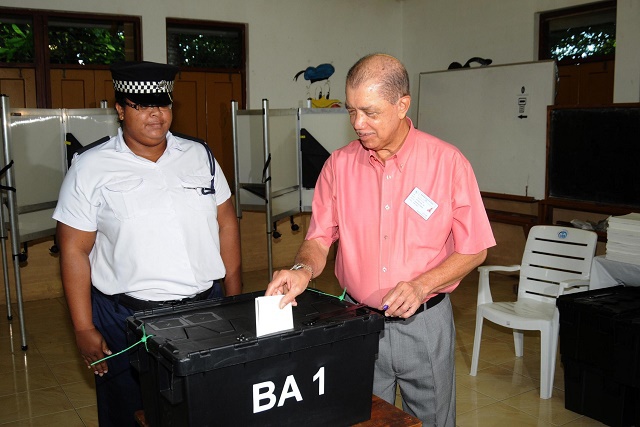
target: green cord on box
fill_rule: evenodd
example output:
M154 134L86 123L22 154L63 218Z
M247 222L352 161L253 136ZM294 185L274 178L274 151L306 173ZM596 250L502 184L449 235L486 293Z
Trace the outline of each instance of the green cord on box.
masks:
M143 323L141 326L143 334L142 338L137 342L117 353L113 354L91 363L91 367L92 366L108 359L119 355L126 352L137 345L144 342L145 348L148 352L147 342L147 339L153 336L154 335L147 335Z
M338 296L322 292L313 288L307 288L308 290L324 295L339 299L341 301L343 301L346 295L347 290L348 289L344 288L342 295Z

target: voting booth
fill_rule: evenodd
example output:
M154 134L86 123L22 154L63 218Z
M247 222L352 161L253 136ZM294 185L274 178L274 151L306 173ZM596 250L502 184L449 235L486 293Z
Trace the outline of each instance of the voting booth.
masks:
M116 135L119 124L115 110L105 108L83 109L56 109L10 108L9 97L0 94L0 119L1 136L0 152L2 160L0 178L0 240L4 241L10 237L11 254L7 254L5 244L1 245L2 266L8 319L12 320L8 257L12 260L21 335L21 349L28 350L22 302L22 283L20 273L20 263L27 261L27 244L32 241L55 235L56 221L51 217L57 203L58 194L68 166L72 140L80 146L88 144L102 137Z
M357 137L351 125L347 110L342 108L306 108L270 109L268 99L262 99L262 109L239 110L237 101L232 101L231 107L235 170L234 185L237 217L241 219L243 211L265 212L266 218L266 237L269 278L273 276L272 239L279 235L275 229L275 224L283 218L290 217L293 228L293 215L311 211L315 183L326 158L334 151Z
M147 337L131 355L131 364L140 373L145 417L149 426L284 426L288 425L331 426L349 425L368 420L371 413L374 362L378 349L379 332L384 328L384 319L364 306L349 303L338 298L308 290L296 298L298 304L293 309L293 329L256 337L255 298L265 294L260 292L138 313L126 320L130 345Z

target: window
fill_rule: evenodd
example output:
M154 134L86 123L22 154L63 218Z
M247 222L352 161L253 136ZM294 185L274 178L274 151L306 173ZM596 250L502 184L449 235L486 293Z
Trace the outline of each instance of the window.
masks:
M139 18L134 18L105 15L93 15L12 9L0 9L0 63L11 64L32 64L37 63L61 65L108 65L114 62L125 60L135 60L139 55Z
M603 2L592 5L567 9L541 14L540 21L540 34L541 38L539 55L539 59L554 59L561 63L574 63L583 61L611 59L615 54L616 28L616 7L615 2Z
M48 27L49 64L66 64L85 65L92 64L107 65L115 62L135 59L135 49L127 49L127 41L131 41L135 46L135 28L133 23L116 20L88 20L56 18L50 18Z
M174 19L167 19L167 55L168 63L181 67L239 71L244 69L245 55L245 24L222 23L207 21L189 21Z
M0 15L0 62L13 63L34 63L34 40L32 19L18 16Z
M105 94L95 92L105 84L95 85L96 79L104 80L103 74L108 72L108 68L111 63L124 60L140 60L140 17L100 14L90 14L0 7L0 77L4 90L13 94L19 105L27 105L50 109L54 105L68 105L72 95L66 99L61 95L70 93L66 88L62 89L63 81L77 81L77 90L87 94L79 104L88 107L95 103L91 96L102 98ZM80 89L86 83L86 88Z

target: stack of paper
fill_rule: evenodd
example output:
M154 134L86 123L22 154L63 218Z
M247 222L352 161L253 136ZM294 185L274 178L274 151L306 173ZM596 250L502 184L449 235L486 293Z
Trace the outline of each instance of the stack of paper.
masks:
M613 216L609 218L607 232L606 258L611 260L640 265L640 213L632 213L622 216Z

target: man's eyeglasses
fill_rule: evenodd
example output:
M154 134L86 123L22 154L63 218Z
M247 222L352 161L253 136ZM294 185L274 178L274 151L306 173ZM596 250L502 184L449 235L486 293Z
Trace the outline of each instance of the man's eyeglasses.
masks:
M172 108L172 104L164 105L160 106L156 105L146 105L136 104L129 101L125 100L125 104L130 107L140 112L145 113L151 112L153 109L158 108L160 111L165 112L170 111Z

